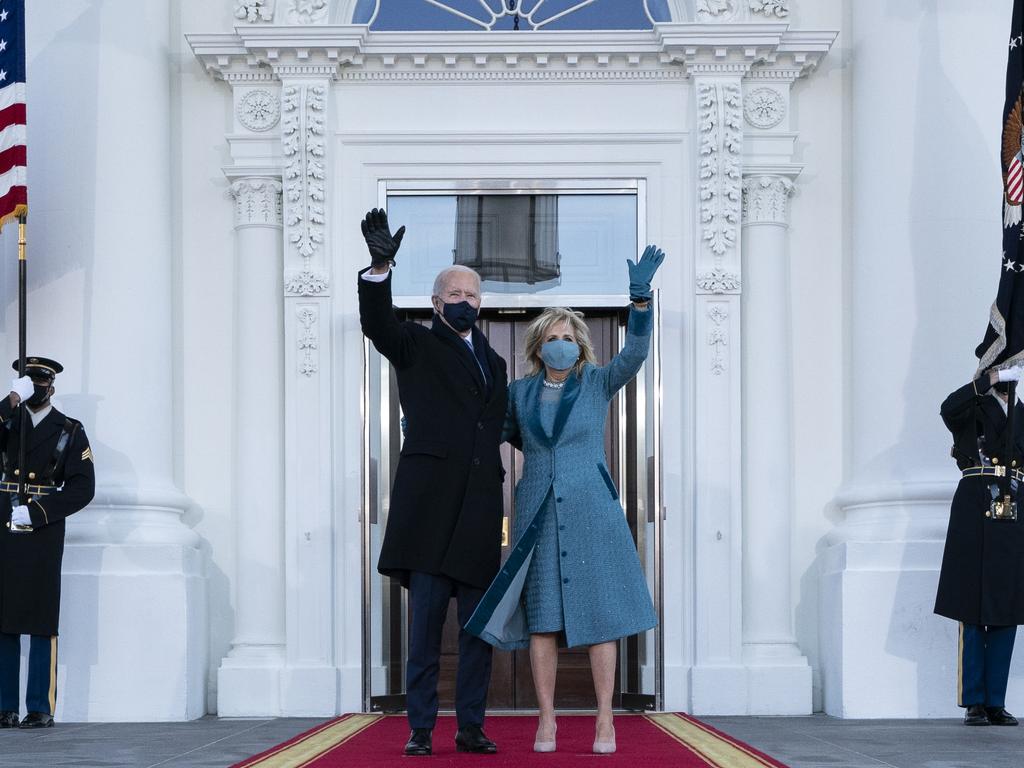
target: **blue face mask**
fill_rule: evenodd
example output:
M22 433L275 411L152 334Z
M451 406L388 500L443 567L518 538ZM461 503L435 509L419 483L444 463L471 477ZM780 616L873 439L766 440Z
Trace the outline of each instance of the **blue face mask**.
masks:
M453 329L460 333L464 332L473 326L478 316L478 310L465 301L454 303L443 303L442 312L445 319Z
M541 359L550 368L556 370L563 370L571 368L577 361L580 355L580 349L578 344L562 339L556 339L544 343L540 350Z

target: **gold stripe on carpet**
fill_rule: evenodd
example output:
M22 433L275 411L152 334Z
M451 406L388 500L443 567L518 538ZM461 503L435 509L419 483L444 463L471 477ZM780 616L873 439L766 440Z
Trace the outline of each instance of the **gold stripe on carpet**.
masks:
M671 713L644 715L650 721L670 736L697 754L715 768L773 768L772 764L755 754L692 721L683 718Z
M357 714L322 728L291 744L283 746L274 752L255 761L243 764L245 768L302 768L329 750L341 745L382 718L382 715Z

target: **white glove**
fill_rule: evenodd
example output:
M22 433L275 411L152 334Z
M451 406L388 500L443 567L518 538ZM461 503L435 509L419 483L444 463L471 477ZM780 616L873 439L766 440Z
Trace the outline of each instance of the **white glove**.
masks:
M34 392L34 387L31 379L27 376L12 378L11 391L18 395L20 400L24 401L30 398Z
M1024 365L1019 365L1009 368L998 370L998 381L1001 382L1018 381L1024 378Z
M24 505L19 505L12 508L11 521L12 525L31 526L31 520L28 507Z

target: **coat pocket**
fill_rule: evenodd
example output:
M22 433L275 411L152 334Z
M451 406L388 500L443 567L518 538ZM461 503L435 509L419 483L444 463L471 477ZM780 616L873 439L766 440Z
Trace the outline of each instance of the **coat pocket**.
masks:
M617 491L608 471L602 463L598 463L597 465L599 472L607 487L613 499L619 499Z
M403 445L401 451L401 456L416 455L427 455L439 458L447 458L448 454L448 448L444 443L437 441L426 441L415 440L411 441L406 441Z

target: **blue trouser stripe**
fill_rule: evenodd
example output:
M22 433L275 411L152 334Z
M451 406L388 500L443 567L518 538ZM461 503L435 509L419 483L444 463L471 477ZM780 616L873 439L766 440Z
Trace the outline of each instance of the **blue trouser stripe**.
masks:
M38 712L52 715L56 692L55 670L56 638L32 635L29 642L28 676L26 694L26 711ZM19 693L21 648L20 635L0 633L0 711L19 711Z
M445 577L410 571L409 595L411 611L409 631L409 654L407 662L407 714L411 728L434 728L438 707L437 685L439 673L442 633L450 598L456 597L460 627L465 626L485 591ZM456 713L459 727L472 724L483 725L491 668L492 646L460 628L459 637L459 655L456 684Z
M990 707L1003 707L1017 626L995 627L962 623L959 666L961 674L959 706L966 707L979 704Z

